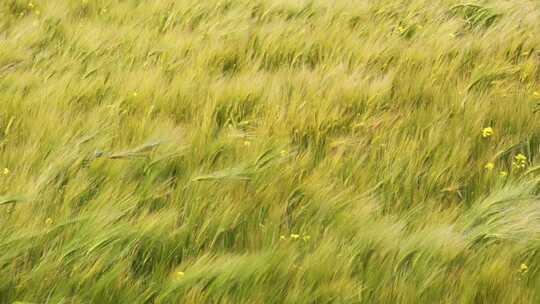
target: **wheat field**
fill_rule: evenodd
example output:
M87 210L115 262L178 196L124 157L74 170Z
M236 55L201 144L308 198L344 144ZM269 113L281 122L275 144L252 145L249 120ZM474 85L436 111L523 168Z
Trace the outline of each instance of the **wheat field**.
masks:
M324 0L0 0L0 303L540 303L540 69L540 1Z

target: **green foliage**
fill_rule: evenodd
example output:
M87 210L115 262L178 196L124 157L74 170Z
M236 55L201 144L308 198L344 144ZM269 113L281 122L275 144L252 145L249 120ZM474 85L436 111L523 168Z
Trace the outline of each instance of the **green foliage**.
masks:
M484 7L474 4L458 4L460 5L453 6L450 10L450 12L463 18L469 26L474 27L488 27L492 25L501 15L501 14L494 13L492 9Z
M0 0L0 303L540 303L540 162L540 62L537 1L482 1L470 4L453 1L401 0L364 1L360 0L191 0L169 1L127 0L34 1Z

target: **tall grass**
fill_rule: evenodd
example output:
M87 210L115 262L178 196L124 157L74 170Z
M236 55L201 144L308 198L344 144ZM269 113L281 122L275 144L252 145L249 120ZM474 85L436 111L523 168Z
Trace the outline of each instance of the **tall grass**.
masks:
M164 1L125 0L43 1L1 0L0 5L0 303L540 303L540 214L538 153L540 148L540 4L536 1L335 0L194 0Z

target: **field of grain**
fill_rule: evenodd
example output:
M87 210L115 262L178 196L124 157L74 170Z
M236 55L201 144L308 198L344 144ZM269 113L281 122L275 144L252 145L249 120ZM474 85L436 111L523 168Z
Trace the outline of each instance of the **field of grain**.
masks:
M0 303L231 303L540 303L540 1L371 0L0 0Z

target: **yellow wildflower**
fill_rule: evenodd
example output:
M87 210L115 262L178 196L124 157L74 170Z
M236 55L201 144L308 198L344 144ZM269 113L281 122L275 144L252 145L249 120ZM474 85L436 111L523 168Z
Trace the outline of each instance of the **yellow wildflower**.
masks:
M292 234L290 235L291 239L295 240L300 238L300 235L298 234Z
M287 238L283 235L281 235L280 238L280 240L284 240Z
M538 97L540 97L540 92L536 91L534 91L533 94L533 96Z
M181 271L177 271L176 274L177 276L182 277L185 275L185 272Z
M499 176L502 177L506 177L508 174L508 172L504 171L500 171Z
M308 235L307 235L303 237L304 242L305 241L309 241L311 237Z
M8 168L4 168L2 173L6 176L10 174L11 172Z
M495 166L493 162L488 162L484 167L485 169L489 171L493 170Z
M516 160L522 161L526 161L527 159L525 155L521 153L518 153L515 157Z
M494 133L494 129L491 127L486 127L482 129L482 137L485 138L491 137Z
M406 32L406 28L404 26L400 26L399 25L398 30L400 33L401 34L402 34Z
M525 273L528 272L528 266L524 263L523 262L520 266L520 271L521 273Z
M34 6L35 5L31 2L29 2L28 5L29 8L33 8Z
M527 158L524 154L520 153L518 153L518 154L514 156L514 161L512 162L512 166L517 169L522 169L526 167L528 162Z
M53 218L47 218L45 222L47 225L51 225L55 222L51 219Z
M244 141L243 145L244 143L244 146L249 147L251 144L252 143L248 141Z

